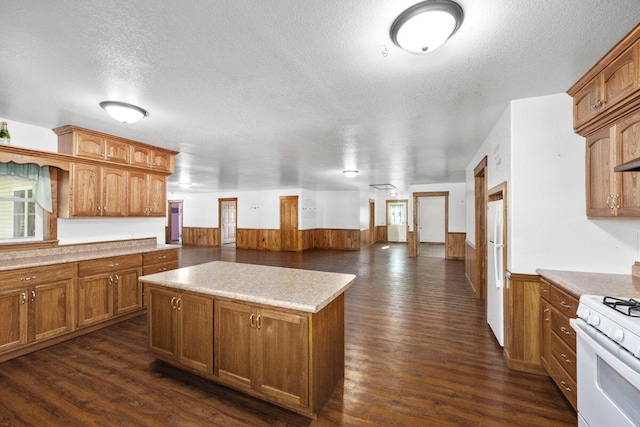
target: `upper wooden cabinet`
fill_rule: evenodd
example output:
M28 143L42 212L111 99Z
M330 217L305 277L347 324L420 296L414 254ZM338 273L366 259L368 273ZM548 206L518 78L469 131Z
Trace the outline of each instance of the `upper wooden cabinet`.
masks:
M78 157L122 164L132 166L137 168L152 169L158 172L170 174L174 172L174 157L177 152L106 134L73 126L68 125L53 129L58 136L58 149L60 153L70 154Z
M163 217L166 213L166 181L165 177L161 175L149 174L137 171L129 172L129 190L128 216L152 216Z
M574 115L574 127L576 132L583 136L588 136L600 129L611 124L623 115L635 111L640 104L640 24L606 55L574 85L567 92L573 97Z

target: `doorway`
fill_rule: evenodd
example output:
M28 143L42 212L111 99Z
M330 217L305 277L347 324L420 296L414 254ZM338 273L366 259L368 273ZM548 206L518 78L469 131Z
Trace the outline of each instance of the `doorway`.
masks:
M237 215L237 198L227 198L223 199L219 199L220 243L222 247L235 247L236 243Z
M408 200L386 200L387 234L387 242L407 242L407 214Z
M418 193L413 193L414 201L414 211L415 253L419 256L442 258L446 258L446 241L448 233L448 204L449 192L422 192Z
M183 217L183 200L168 200L168 223L166 235L166 243L181 244Z
M298 251L298 196L280 196L280 220L281 246L283 251Z
M487 254L486 247L486 222L487 200L487 158L486 155L474 169L474 186L475 192L474 196L475 212L475 267L474 272L475 278L472 282L475 287L476 298L481 299L485 299L487 282L486 277Z

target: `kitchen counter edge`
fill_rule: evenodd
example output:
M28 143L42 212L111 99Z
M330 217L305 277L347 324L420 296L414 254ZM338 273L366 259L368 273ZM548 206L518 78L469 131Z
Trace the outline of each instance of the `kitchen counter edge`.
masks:
M592 295L611 296L625 298L640 298L640 277L622 274L595 273L557 270L537 269L536 272L542 277L578 299L582 295Z

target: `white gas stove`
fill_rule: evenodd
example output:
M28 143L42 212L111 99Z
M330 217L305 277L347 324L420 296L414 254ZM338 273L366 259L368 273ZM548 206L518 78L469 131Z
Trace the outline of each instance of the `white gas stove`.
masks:
M607 297L591 295L582 295L577 310L578 318L570 321L576 332L577 344L578 423L580 427L614 426L619 427L640 427L640 299Z

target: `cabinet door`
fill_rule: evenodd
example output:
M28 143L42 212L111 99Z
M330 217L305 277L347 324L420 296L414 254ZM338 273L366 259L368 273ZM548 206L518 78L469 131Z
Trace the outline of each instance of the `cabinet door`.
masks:
M246 305L224 301L216 301L215 306L215 369L220 378L241 387L250 388L252 384L252 360L251 343L256 320L256 315L252 307Z
M28 340L28 315L27 296L28 290L26 289L17 289L8 291L0 292L0 353L6 352L27 344Z
M177 297L175 292L165 289L148 286L148 317L149 339L149 351L160 357L166 359L173 359L175 354L176 332L176 311L174 308Z
M586 175L587 197L587 216L592 217L609 217L615 215L614 207L615 199L615 185L613 173L613 145L610 130L611 129L607 128L587 138L586 143Z
M87 326L107 319L113 317L113 277L109 273L78 279L78 290L77 294L78 312L78 327Z
M598 75L582 89L574 95L573 99L574 107L574 127L578 129L596 117L602 110L605 101L602 98L602 75Z
M126 216L127 202L127 172L123 170L110 168L103 168L102 173L102 215L105 216L117 217Z
M137 281L140 274L140 269L133 269L130 270L114 272L112 275L114 283L114 316L136 310L142 307L142 285Z
M178 362L199 371L213 373L213 298L188 294L179 294L177 305L177 352L176 357Z
M131 152L131 156L130 160L131 164L139 167L143 167L148 168L151 164L151 150L145 147L133 145L130 146Z
M54 337L74 330L74 326L72 308L72 280L67 280L59 282L36 286L32 291L29 297L33 312L32 322L30 328L31 334L30 341L37 341Z
M146 216L148 211L148 191L149 193L147 174L143 172L132 171L128 173L129 178L128 215L131 216Z
M616 153L615 165L627 162L635 159L640 158L640 113L636 113L618 122L615 127L616 131L616 145L615 149ZM614 172L617 182L616 200L617 216L623 216L640 218L640 173L636 172Z
M75 145L74 149L75 155L82 157L95 159L106 160L105 146L106 142L104 138L97 136L80 132L76 132L74 136Z
M71 216L91 217L100 215L102 209L100 196L101 186L101 168L97 166L73 163L71 166L71 189L72 193L71 198Z
M164 217L166 212L166 177L159 175L149 175L148 187L149 187L148 203L149 207L149 215L152 216Z
M638 56L638 52L640 48L640 42L637 42L633 47L621 55L602 72L603 76L603 99L606 103L606 109L610 109L615 107L640 88L640 71L638 67L640 63Z
M156 170L161 171L172 172L171 167L171 160L172 156L168 153L154 150L152 153L152 161L150 167Z
M256 321L257 337L257 365L256 382L260 391L268 395L275 396L278 400L308 408L309 403L308 386L309 358L307 317L300 315L265 309L261 309Z
M108 139L106 141L106 160L108 160L117 163L125 164L129 164L130 148L129 144L119 141Z

